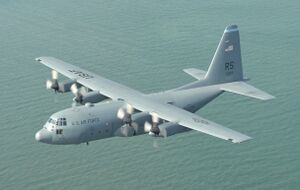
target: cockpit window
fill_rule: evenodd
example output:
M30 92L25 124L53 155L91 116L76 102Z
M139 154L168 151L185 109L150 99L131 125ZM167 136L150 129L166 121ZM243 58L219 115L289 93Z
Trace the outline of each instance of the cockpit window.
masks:
M51 118L47 121L50 123L54 125L61 126L66 126L67 124L66 118L60 118L57 120Z
M47 121L50 123L56 125L56 120L55 120L51 118Z

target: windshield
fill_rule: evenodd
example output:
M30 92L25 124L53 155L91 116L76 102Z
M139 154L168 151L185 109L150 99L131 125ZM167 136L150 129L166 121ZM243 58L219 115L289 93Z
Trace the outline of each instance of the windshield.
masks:
M66 118L60 118L56 120L57 119L50 118L48 121L48 123L50 123L54 125L61 126L66 126L67 124Z

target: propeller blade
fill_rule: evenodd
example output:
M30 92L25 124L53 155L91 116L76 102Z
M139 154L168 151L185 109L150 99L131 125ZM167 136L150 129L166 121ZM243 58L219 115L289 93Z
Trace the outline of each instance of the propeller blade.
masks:
M152 126L149 122L145 122L144 127L144 132L150 132L150 131L152 127Z
M75 83L71 85L70 89L72 93L76 96L78 95L78 91L79 91L77 87L76 83Z
M58 72L56 70L52 70L51 73L51 75L53 80L57 80L58 78Z
M123 119L125 115L125 111L121 108L120 108L117 113L117 117L120 119Z
M53 84L51 80L47 80L46 83L46 87L47 89L51 89L52 85Z
M134 112L134 108L129 104L126 105L126 110L128 114L132 114Z
M151 114L152 116L152 122L155 123L159 123L159 118L157 113L153 113Z
M83 94L85 94L89 92L89 89L87 87L83 86L80 88L80 93Z

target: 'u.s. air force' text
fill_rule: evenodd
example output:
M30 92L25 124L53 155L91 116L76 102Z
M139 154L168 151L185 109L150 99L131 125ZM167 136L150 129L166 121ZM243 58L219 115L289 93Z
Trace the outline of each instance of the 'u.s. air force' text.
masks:
M100 122L100 118L92 118L90 119L83 120L73 121L71 122L73 126L74 125L79 125L92 124L99 123Z

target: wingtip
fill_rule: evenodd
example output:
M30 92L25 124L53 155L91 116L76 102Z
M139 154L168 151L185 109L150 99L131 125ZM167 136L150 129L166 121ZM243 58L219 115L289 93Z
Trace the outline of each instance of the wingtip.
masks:
M276 97L272 95L268 94L269 95L263 98L260 99L264 101L275 99Z
M42 56L35 58L35 61L40 62L44 59L44 60L47 59L53 59L53 57L47 56Z
M230 141L235 144L239 144L250 140L254 138L247 136L245 138L241 139L227 139Z
M271 94L269 100L274 99L276 99L276 97L272 95Z
M43 59L40 59L43 57L38 57L34 59L36 60L35 61L39 62Z

